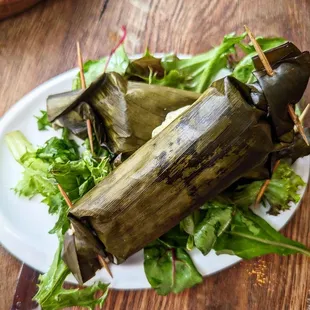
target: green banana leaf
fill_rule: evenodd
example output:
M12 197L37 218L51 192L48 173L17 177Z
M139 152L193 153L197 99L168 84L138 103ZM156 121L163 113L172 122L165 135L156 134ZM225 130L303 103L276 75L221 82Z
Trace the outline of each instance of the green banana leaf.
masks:
M47 99L47 110L49 120L56 126L69 128L75 134L84 140L87 136L87 131L85 120L90 119L94 128L96 137L100 144L107 143L110 149L115 153L131 154L151 138L153 129L160 125L164 120L168 113L184 106L192 104L199 96L199 94L191 92L158 85L151 85L139 82L128 81L120 75L114 72L102 75L84 91L79 92L77 97L76 92L60 94L51 96Z

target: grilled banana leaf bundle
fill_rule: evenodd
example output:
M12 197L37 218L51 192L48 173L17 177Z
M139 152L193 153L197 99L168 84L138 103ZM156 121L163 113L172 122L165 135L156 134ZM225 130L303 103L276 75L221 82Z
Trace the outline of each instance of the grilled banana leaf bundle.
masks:
M196 93L158 85L150 85L139 82L128 81L117 73L113 72L102 75L84 91L75 91L49 96L47 100L47 109L49 121L53 122L54 126L69 128L72 133L83 139L87 138L86 120L90 119L92 123L97 140L101 144L105 144L115 153L131 154L151 138L152 130L163 122L168 113L184 106L192 104L200 95Z
M249 173L266 166L272 154L283 150L292 146L294 137L293 122L289 119L287 105L298 103L304 92L310 75L310 57L308 52L301 53L293 44L289 43L268 52L267 56L275 72L274 76L268 76L257 59L253 60L259 70L255 73L259 80L251 85L244 84L230 76L217 81L198 98L194 104L157 135L142 146L130 157L82 198L68 214L74 229L77 223L90 231L88 238L94 237L92 253L98 252L97 245L101 245L101 250L120 262L141 249L149 243L165 233L202 204L223 191L232 184ZM72 271L81 270L76 278L81 282L88 280L93 269L85 266L85 250L80 246L71 247L71 252L64 250L63 258ZM73 235L75 244L83 245L83 234ZM73 236L66 235L67 240ZM88 272L83 272L86 267Z

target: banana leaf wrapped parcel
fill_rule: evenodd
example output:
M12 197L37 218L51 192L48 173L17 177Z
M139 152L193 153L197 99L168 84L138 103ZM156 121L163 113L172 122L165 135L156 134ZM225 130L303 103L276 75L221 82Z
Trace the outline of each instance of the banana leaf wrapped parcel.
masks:
M254 60L258 81L250 85L244 84L232 77L226 77L213 83L189 108L162 131L142 146L130 157L75 204L69 215L74 230L77 222L91 232L87 238L93 238L92 244L96 244L91 251L99 254L98 245L113 261L121 262L175 226L184 218L208 200L216 196L245 175L259 167L267 164L272 153L291 146L294 138L293 123L288 116L288 104L296 104L301 98L308 83L310 71L310 57L308 52L301 53L292 43L287 43L266 53L275 73L273 76L268 76L258 60ZM66 235L66 242L71 242L70 252L64 248L63 258L80 283L87 281L95 268L86 267L85 251L80 245L86 240L79 240L86 234ZM92 254L88 264L93 264Z
M85 90L80 90L49 96L47 100L47 110L49 120L56 126L69 128L72 133L83 139L87 138L87 131L86 120L90 118L98 143L107 145L115 153L131 154L151 138L152 130L163 122L168 113L184 106L192 104L200 95L193 92L157 85L151 85L139 82L128 81L116 72L108 73L102 75Z

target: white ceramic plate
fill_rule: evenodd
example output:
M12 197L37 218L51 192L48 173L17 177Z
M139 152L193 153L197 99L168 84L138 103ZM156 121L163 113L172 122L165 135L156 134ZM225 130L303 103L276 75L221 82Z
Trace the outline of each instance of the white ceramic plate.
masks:
M53 235L49 235L48 231L52 228L56 218L48 214L47 206L40 202L40 197L30 200L21 197L17 197L11 189L16 185L21 176L23 169L14 159L5 145L4 138L5 134L13 130L21 130L34 145L42 145L48 138L61 134L52 130L39 133L34 116L39 114L39 110L45 110L45 103L48 95L71 90L72 81L77 72L75 68L48 81L32 91L24 97L9 110L0 121L0 228L0 240L4 247L19 259L34 268L45 273L52 261L54 253L57 247L57 238ZM145 276L143 268L143 254L142 250L131 257L124 263L117 266L112 264L111 268L114 278L111 280L104 270L99 271L94 278L111 283L111 288L122 289L142 289L150 287ZM218 256L213 252L206 256L194 250L191 255L196 266L203 275L209 275L227 268L240 260L238 257L227 255ZM290 219L298 205L292 205L291 210L285 212L277 217L267 216L263 208L257 211L261 215L276 229L281 229ZM307 183L309 175L309 156L297 161L294 165L295 170ZM69 277L68 281L73 281L73 277ZM301 191L302 195L305 189Z

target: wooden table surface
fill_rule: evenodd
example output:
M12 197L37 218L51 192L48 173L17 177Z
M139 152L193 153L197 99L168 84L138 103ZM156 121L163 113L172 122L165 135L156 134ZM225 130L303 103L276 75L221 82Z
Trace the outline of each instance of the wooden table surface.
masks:
M0 68L1 72L0 97L0 117L21 97L38 85L56 75L76 66L76 40L80 41L83 48L84 59L94 59L107 54L115 44L120 26L126 24L128 31L126 47L130 53L143 52L147 45L151 51L163 52L172 51L192 54L202 52L219 43L223 35L234 31L243 32L242 24L247 24L255 34L282 36L295 42L298 47L304 50L310 48L310 2L306 0L220 0L182 0L123 0L45 0L23 14L0 22ZM104 309L242 309L310 309L310 259L300 255L281 257L274 255L269 255L260 259L244 262L213 276L206 278L202 284L179 295L172 295L165 297L157 296L152 290L136 291L111 291ZM0 310L10 308L21 263L0 247ZM310 192L309 187L299 211L283 231L285 235L310 246ZM307 97L308 103L310 98L308 89Z

